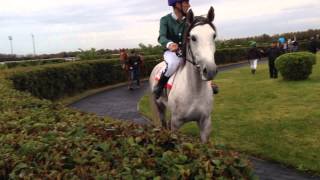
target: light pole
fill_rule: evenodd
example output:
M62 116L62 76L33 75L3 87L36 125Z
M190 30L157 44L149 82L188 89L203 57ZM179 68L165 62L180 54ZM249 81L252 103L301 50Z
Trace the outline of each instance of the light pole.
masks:
M13 40L12 36L8 36L9 41L10 41L11 55L13 55L13 49L12 40Z
M33 50L34 56L36 55L35 42L34 34L31 34L33 46Z

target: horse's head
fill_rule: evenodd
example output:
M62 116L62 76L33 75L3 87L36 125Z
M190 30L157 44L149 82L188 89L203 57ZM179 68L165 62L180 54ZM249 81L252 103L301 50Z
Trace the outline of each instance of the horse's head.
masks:
M199 68L203 80L207 80L207 81L211 80L216 76L217 72L217 68L214 55L216 50L215 42L216 34L216 27L212 24L215 15L213 7L211 7L206 17L199 16L195 17L191 9L187 15L187 20L188 28L186 32L186 44L185 51L187 60L190 61Z

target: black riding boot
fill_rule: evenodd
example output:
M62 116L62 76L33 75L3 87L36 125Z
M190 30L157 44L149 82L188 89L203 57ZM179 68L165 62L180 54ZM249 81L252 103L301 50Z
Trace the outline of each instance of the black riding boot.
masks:
M165 86L168 81L170 77L166 77L164 74L162 74L158 82L158 83L154 88L153 92L154 94L156 99L158 99L161 95L163 91L164 86Z

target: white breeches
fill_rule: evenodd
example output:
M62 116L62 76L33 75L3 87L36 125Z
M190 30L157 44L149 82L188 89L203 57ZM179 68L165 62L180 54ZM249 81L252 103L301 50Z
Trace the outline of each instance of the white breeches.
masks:
M250 64L250 68L256 70L257 68L258 59L253 59L255 60L249 60Z
M178 68L181 62L182 62L182 58L178 57L175 52L172 52L168 50L169 51L165 51L164 55L164 59L166 63L167 67L166 68L165 74L163 74L167 77L170 77L171 75L175 73L175 72Z

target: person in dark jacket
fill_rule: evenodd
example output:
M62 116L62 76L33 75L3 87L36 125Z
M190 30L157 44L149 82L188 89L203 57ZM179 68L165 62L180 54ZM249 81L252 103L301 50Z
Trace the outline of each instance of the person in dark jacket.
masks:
M142 60L140 56L133 50L132 49L130 56L128 57L127 64L130 76L130 79L128 84L128 88L129 90L133 90L133 89L132 85L134 80L136 80L136 84L139 89L140 85L140 69L142 62Z
M311 37L309 44L309 51L315 54L316 52L317 54L317 40L313 37Z
M253 74L255 74L257 68L258 60L261 59L261 53L257 47L256 46L256 42L252 41L250 44L251 47L248 52L248 58L250 65L252 75Z
M278 72L275 66L275 61L282 53L283 55L283 51L279 48L277 40L273 40L271 46L271 48L267 50L266 54L268 58L269 69L270 77L271 78L277 78L278 76Z
M294 40L292 44L293 46L292 52L297 52L299 49L299 44L297 40Z

